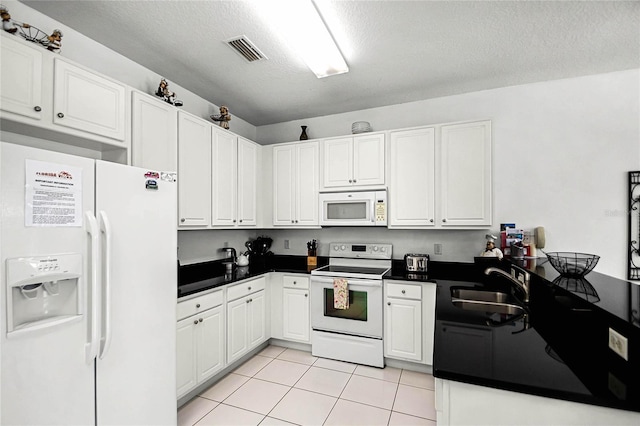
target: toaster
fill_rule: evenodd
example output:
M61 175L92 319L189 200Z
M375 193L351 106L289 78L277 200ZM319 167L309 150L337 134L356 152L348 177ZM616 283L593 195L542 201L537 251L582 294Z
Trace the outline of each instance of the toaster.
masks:
M406 254L404 257L406 267L406 271L411 272L427 272L427 268L429 257L429 255L425 254Z

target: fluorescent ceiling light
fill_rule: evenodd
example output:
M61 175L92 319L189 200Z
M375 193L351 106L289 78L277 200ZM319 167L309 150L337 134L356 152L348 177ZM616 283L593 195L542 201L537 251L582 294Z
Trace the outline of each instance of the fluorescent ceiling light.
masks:
M276 28L315 74L319 78L345 73L350 71L337 46L319 14L312 0L276 0L272 1L258 0L254 3L259 9L261 14Z

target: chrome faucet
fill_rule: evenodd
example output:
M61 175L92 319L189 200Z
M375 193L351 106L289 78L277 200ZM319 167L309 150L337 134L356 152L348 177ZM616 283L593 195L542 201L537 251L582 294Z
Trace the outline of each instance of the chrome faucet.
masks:
M514 285L522 291L524 295L522 302L527 303L529 302L530 294L530 274L525 270L512 265L511 268L511 274L508 273L501 269L494 267L489 267L484 271L485 275L489 275L495 273L502 276L506 278Z

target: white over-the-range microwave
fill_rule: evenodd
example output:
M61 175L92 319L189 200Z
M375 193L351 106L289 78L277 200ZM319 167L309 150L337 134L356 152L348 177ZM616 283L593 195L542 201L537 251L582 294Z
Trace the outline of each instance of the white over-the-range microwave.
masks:
M387 226L387 190L371 191L333 192L319 193L320 216L320 226Z

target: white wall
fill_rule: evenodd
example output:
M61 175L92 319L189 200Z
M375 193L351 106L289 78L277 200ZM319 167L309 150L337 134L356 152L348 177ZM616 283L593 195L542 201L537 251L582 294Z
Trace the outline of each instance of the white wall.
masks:
M14 0L5 0L1 2L8 9L13 19L30 24L49 34L54 29L60 29L63 34L61 56L62 56L128 85L149 94L155 93L162 76L123 56L118 53L47 16L25 5ZM184 104L181 109L208 120L210 115L219 113L219 106L212 104L174 82L169 80L169 88L177 94L176 98L182 100ZM256 140L256 127L234 115L230 124L230 130L237 134L252 140ZM233 106L229 106L233 115Z
M599 254L601 258L596 270L620 278L626 277L628 235L627 224L628 203L627 171L640 170L640 69L503 88L385 107L258 127L257 131L258 141L264 144L296 140L300 125L309 125L309 136L315 138L349 134L352 122L363 120L371 123L374 130L380 130L477 119L491 119L493 136L494 232L498 231L500 223L513 222L524 229L545 226L547 238L546 251L574 251ZM410 232L354 228L341 231L332 230L304 231L273 231L275 252L283 251L279 241L286 237L292 239L292 253L304 239L316 238L327 244L332 239L345 240L378 239L394 242L394 258L401 258L404 251L424 251L432 255L432 259L468 261L484 247L484 231L426 231ZM433 256L433 245L436 241L444 245L443 256Z

